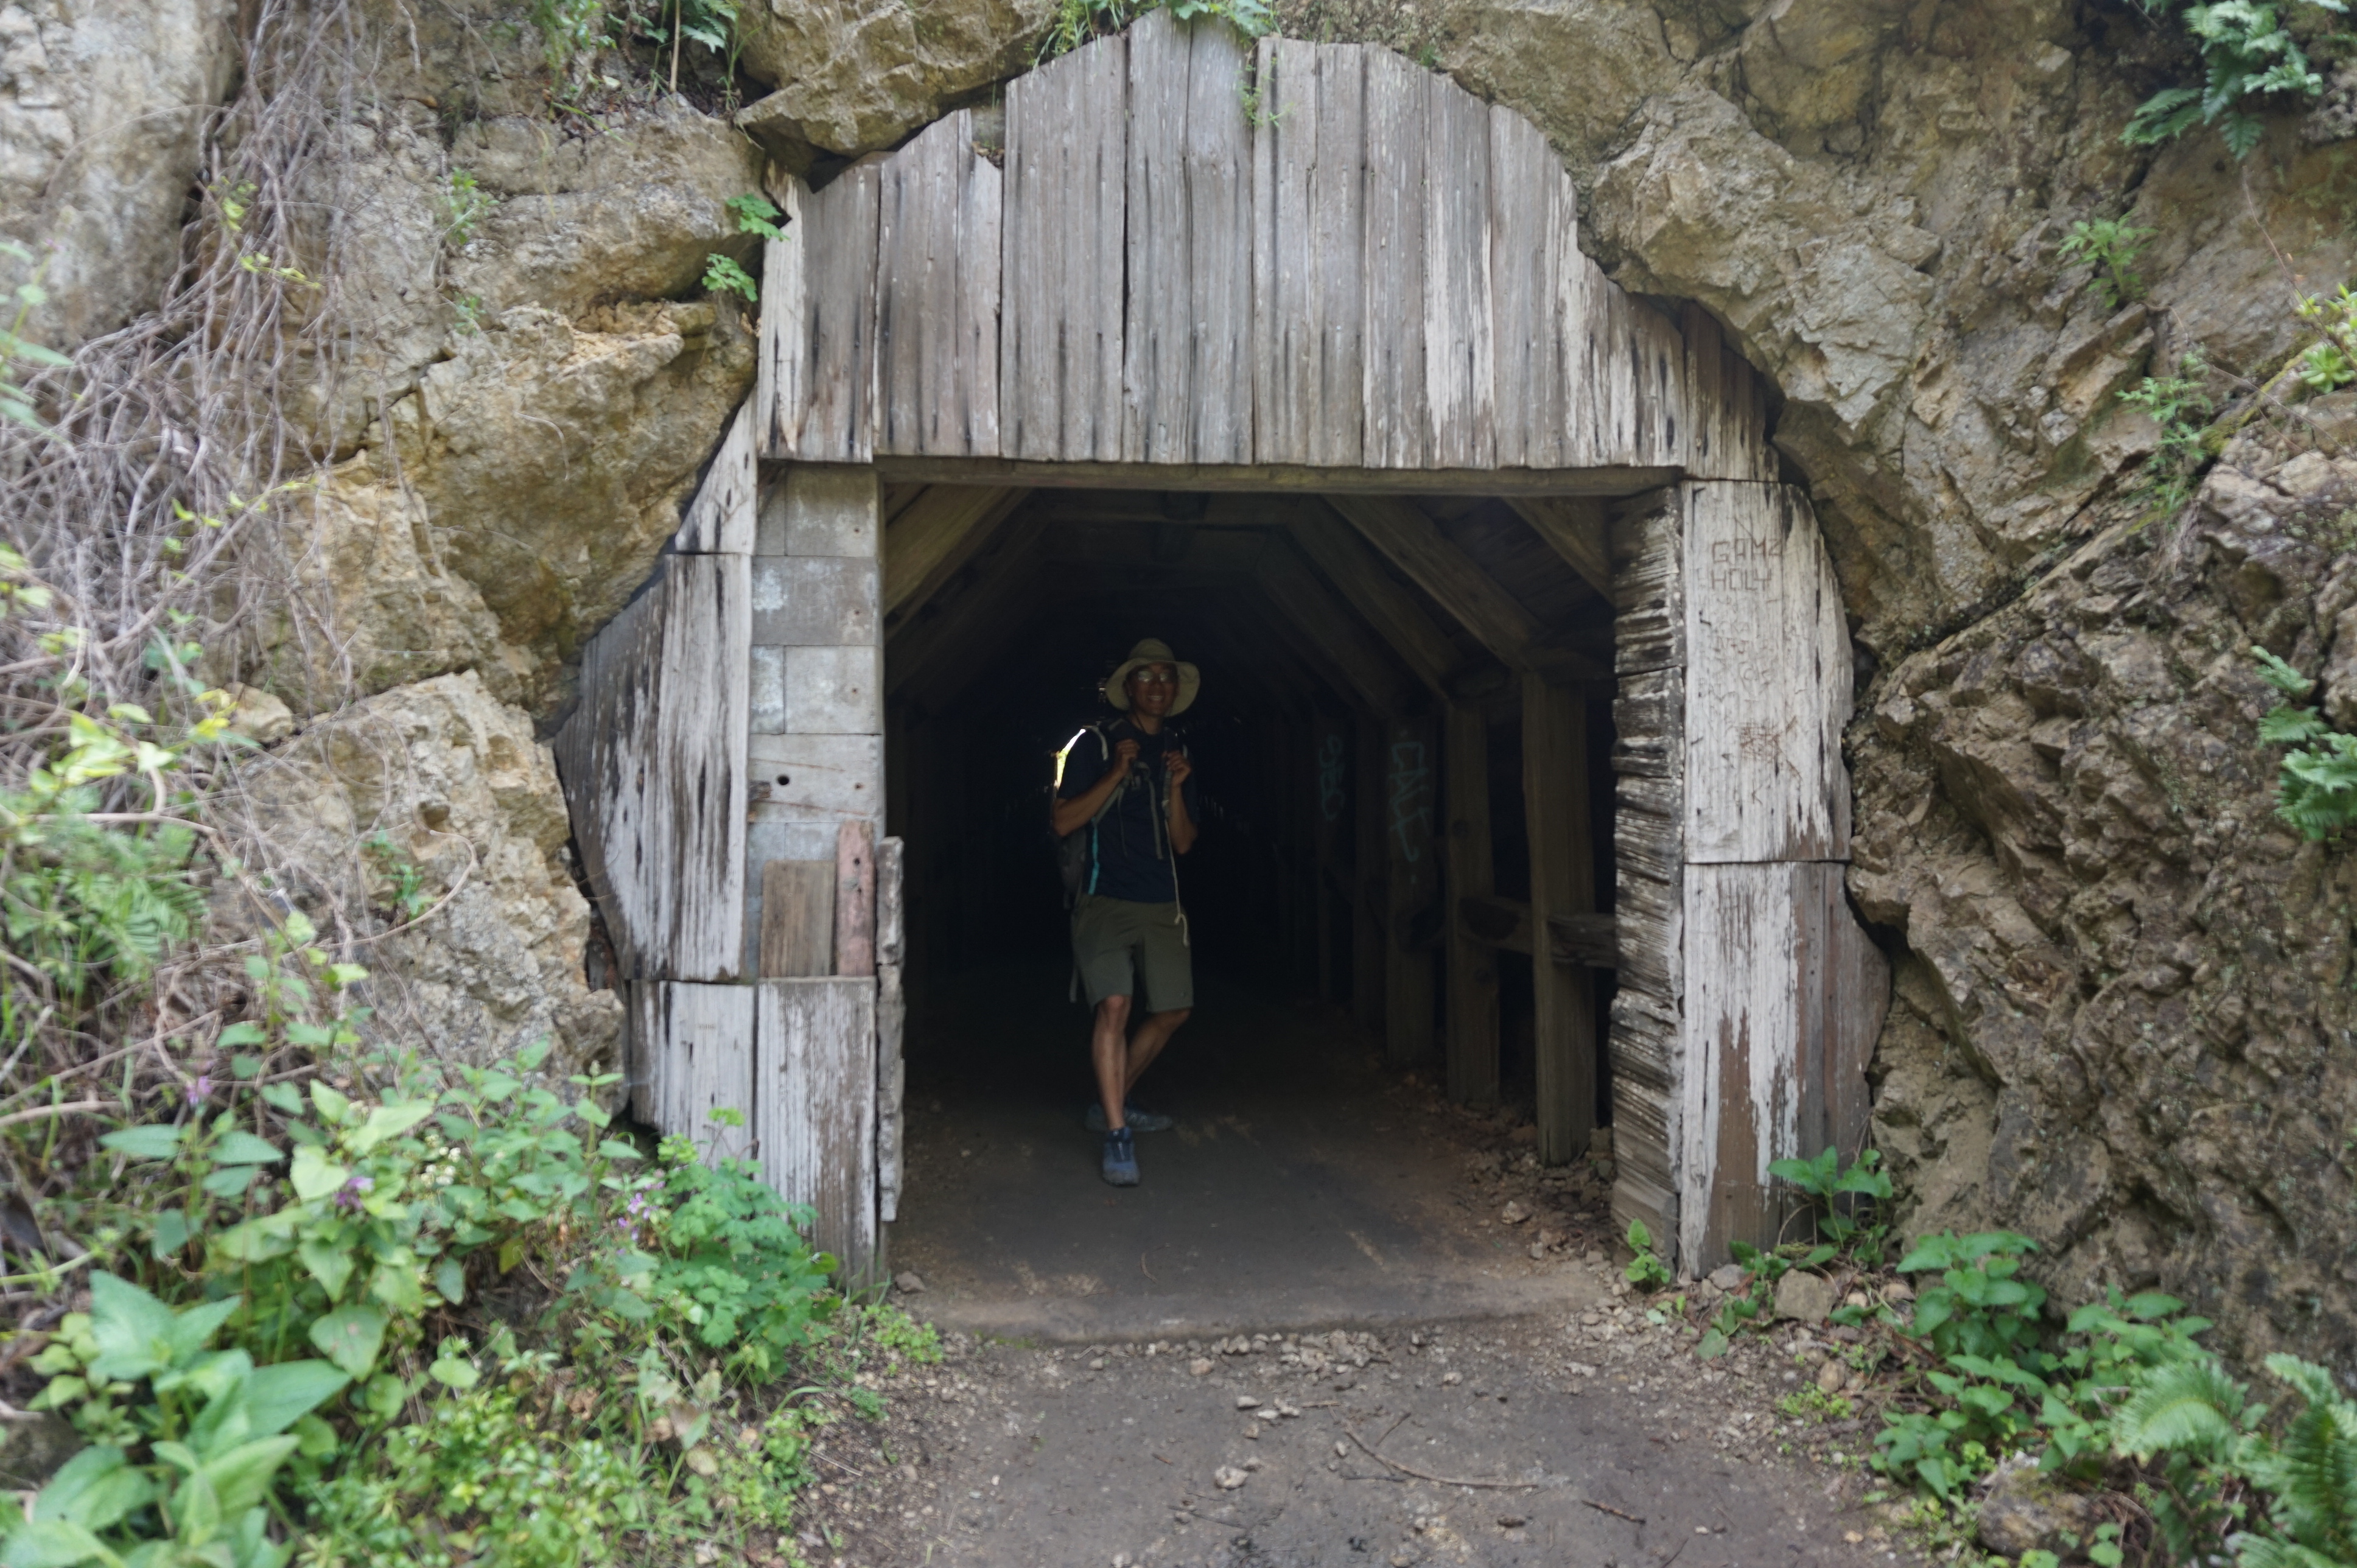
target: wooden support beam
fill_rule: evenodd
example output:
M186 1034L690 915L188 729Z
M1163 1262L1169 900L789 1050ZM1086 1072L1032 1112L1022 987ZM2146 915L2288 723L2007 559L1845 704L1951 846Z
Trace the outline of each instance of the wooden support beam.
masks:
M1337 493L1327 499L1398 567L1460 622L1500 660L1519 670L1529 669L1528 650L1540 634L1540 626L1525 608L1446 536L1429 516L1403 498Z
M1351 782L1351 748L1349 723L1323 707L1312 718L1313 827L1318 993L1322 1002L1339 1000L1337 981L1342 961L1345 922L1336 918L1346 885L1343 876L1353 824Z
M1612 596L1609 507L1601 501L1562 497L1509 496L1505 502L1592 587L1609 601Z
M888 628L905 614L913 614L985 544L998 526L1030 492L1023 489L978 487L932 486L891 519L885 531L882 605Z
M908 617L890 635L887 645L886 688L894 696L908 689L909 682L937 669L944 659L957 657L970 642L986 635L1003 616L994 603L1032 573L1038 564L1041 525L1024 518L1006 529L953 583L936 595L928 613ZM984 607L993 607L992 613L975 613Z
M1486 1109L1497 1104L1499 1083L1500 1015L1497 966L1492 950L1471 937L1462 915L1449 921L1448 987L1448 1021L1446 1046L1448 1091L1452 1102ZM1469 901L1491 895L1494 887L1494 860L1489 794L1488 725L1480 714L1452 705L1444 714L1447 895L1451 910L1462 909Z
M754 1127L759 1134L763 1179L790 1203L809 1205L814 1211L812 1240L842 1261L836 1282L855 1288L871 1280L876 1260L877 988L872 977L765 980L741 991L756 999Z
M1529 902L1491 895L1462 897L1456 904L1458 930L1475 944L1529 956L1533 953L1533 918ZM1604 969L1615 969L1615 918L1609 914L1556 914L1548 917L1549 959L1555 965Z
M1358 613L1383 637L1391 649L1435 695L1446 700L1448 682L1463 661L1458 648L1408 592L1383 571L1379 561L1358 532L1325 507L1299 508L1291 522L1290 536Z
M1360 713L1354 722L1353 813L1355 823L1351 902L1352 938L1352 1019L1372 1036L1383 1031L1387 944L1383 929L1383 893L1388 869L1385 855L1382 794L1383 725L1378 717Z
M1392 950L1386 955L1385 1031L1387 1058L1397 1066L1423 1061L1432 1049L1436 994L1433 942L1426 937L1426 927L1436 935L1443 929L1444 893L1434 834L1438 774L1432 720L1426 717L1394 716L1386 724L1383 783L1385 849L1388 863L1387 920Z
M835 908L835 869L833 861L771 860L760 869L761 917L758 971L761 978L828 976L834 970Z
M1290 547L1271 552L1257 582L1268 592L1280 612L1289 616L1345 672L1360 703L1380 713L1396 712L1405 698L1406 683L1381 640L1324 586Z
M1592 913L1594 897L1584 696L1533 675L1524 677L1523 757L1526 823L1529 844L1534 929L1546 929L1551 915ZM1596 1122L1596 1036L1593 984L1587 970L1547 963L1533 965L1535 1008L1538 1151L1542 1164L1563 1165L1585 1152Z
M1351 490L1378 494L1497 495L1525 494L1634 496L1678 480L1682 470L1673 466L1606 466L1555 469L1380 468L1297 464L1205 465L970 458L877 455L878 473L891 482L1018 485L1074 489L1138 488L1162 491L1300 491L1325 494Z

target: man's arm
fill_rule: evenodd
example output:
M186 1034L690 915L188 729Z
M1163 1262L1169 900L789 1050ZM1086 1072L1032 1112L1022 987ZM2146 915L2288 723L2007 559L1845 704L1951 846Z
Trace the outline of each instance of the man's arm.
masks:
M1196 840L1198 831L1189 809L1185 786L1192 772L1191 761L1181 750L1169 753L1168 764L1168 820L1171 845L1177 854L1189 853Z
M1066 837L1086 825L1126 779L1140 747L1135 739L1126 739L1119 742L1110 764L1092 785L1074 797L1055 800L1051 811L1051 828L1057 837Z

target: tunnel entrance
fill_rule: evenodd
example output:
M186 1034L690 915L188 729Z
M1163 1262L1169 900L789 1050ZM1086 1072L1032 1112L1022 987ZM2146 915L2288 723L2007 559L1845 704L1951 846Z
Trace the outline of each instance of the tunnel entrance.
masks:
M989 516L931 585L886 584L887 831L905 843L909 1195L899 1210L896 1251L978 1313L1078 1291L1083 1316L1161 1310L1200 1293L1209 1232L1156 1278L1111 1259L1217 1222L1223 1258L1329 1256L1321 1275L1332 1289L1380 1296L1452 1253L1429 1225L1458 1173L1401 1156L1370 1063L1445 1082L1457 1102L1534 1126L1530 1154L1558 1165L1581 1154L1611 1111L1605 1039L1611 999L1612 604L1573 562L1602 560L1603 502L1526 497L1317 495L1042 487L1013 499L952 486L899 485L882 495L887 537L924 529L928 514ZM1100 1209L1095 1140L1083 1132L1089 1010L1072 998L1068 916L1045 818L1054 756L1082 725L1117 717L1100 694L1105 676L1141 636L1160 637L1201 671L1201 694L1172 725L1196 760L1202 835L1178 869L1199 988L1196 1012L1140 1087L1140 1099L1224 1144L1147 1136L1141 1159L1176 1162L1179 1191L1136 1226L1065 1209ZM1566 937L1531 953L1534 885ZM1492 647L1448 606L1478 596ZM1554 832L1528 831L1534 803Z
M1845 902L1850 660L1838 592L1806 493L1781 482L1768 391L1703 310L1628 295L1579 250L1577 190L1536 127L1384 48L1262 38L1159 10L1007 84L1002 113L963 110L814 187L781 174L759 287L759 377L647 585L584 647L577 700L555 740L576 843L629 993L628 1077L638 1114L673 1133L741 1117L773 1187L815 1209L819 1240L871 1280L901 1191L907 980L924 1025L984 1011L1023 1043L1069 1036L947 977L1060 967L1042 815L1047 752L1086 716L1094 676L1138 635L1166 637L1205 667L1202 787L1219 807L1188 890L1211 975L1251 989L1236 1017L1341 1005L1396 1070L1437 1058L1458 1101L1530 1098L1537 1161L1570 1161L1610 1117L1615 1218L1642 1219L1689 1272L1778 1234L1772 1159L1863 1139L1866 1059L1888 996L1886 972ZM1197 1023L1188 1039L1205 1062L1222 1038L1255 1070L1305 1058L1286 1041ZM1232 1202L1284 1204L1275 1165ZM989 1063L980 1036L945 1058Z

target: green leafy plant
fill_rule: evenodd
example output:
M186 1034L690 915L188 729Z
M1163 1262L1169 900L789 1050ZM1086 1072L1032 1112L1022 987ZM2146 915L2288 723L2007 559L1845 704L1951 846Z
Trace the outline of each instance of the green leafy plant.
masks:
M1041 44L1034 63L1043 63L1096 38L1117 33L1158 5L1184 22L1201 17L1221 17L1250 38L1258 38L1275 30L1275 16L1265 0L1059 0L1049 31Z
M757 235L767 239L782 240L787 236L777 221L783 215L780 209L759 193L748 193L727 199L724 204L736 217L738 232Z
M1624 1270L1624 1278L1640 1289L1649 1291L1658 1289L1671 1283L1673 1276L1668 1267L1654 1251L1653 1240L1647 1227L1641 1220L1631 1219L1626 1236L1627 1243L1636 1255Z
M444 222L442 235L445 242L461 251L473 240L478 224L498 205L498 197L481 188L475 176L468 169L453 167L445 177L440 194Z
M2288 747L2280 763L2276 814L2312 842L2330 838L2357 822L2357 737L2331 729L2315 706L2295 706L2289 700L2279 703L2260 720L2260 739ZM2310 695L2316 683L2263 648L2255 646L2251 651L2260 663L2262 678L2292 701Z
M2094 268L2089 285L2102 296L2107 309L2115 310L2142 295L2144 285L2133 265L2157 231L2134 226L2125 219L2075 221L2059 247L2061 256L2072 262Z
M350 1377L324 1360L307 1359L258 1368L243 1350L210 1351L207 1345L242 1304L236 1296L176 1311L129 1281L102 1271L91 1277L91 1311L70 1316L41 1360L58 1369L43 1397L50 1406L104 1399L111 1414L102 1441L80 1453L37 1494L28 1511L0 1502L0 1557L9 1563L69 1568L92 1562L117 1568L276 1568L286 1553L267 1539L270 1498L278 1471L300 1446L333 1445L332 1433L309 1412L344 1389ZM145 1447L147 1458L135 1463L129 1450Z
M16 311L6 328L0 331L0 418L38 430L44 424L29 398L17 381L20 367L56 368L70 362L63 356L23 336L32 310L47 301L47 295L40 280L46 263L36 263L32 252L15 242L0 239L0 254L32 269L32 274L15 286Z
M1837 1150L1830 1145L1813 1159L1782 1159L1770 1162L1770 1176L1792 1187L1809 1199L1809 1212L1818 1234L1844 1252L1861 1252L1867 1262L1878 1262L1887 1228L1879 1219L1893 1195L1890 1181L1879 1169L1879 1151L1866 1148L1846 1168L1841 1165Z
M404 920L414 920L435 903L435 894L426 886L425 871L408 852L382 832L363 841L362 850L377 872L387 882L390 903Z
M738 263L725 254L712 253L707 255L707 268L702 281L705 291L715 294L732 292L739 295L748 303L757 303L759 293L756 282Z
M2205 444L2207 427L2216 406L2206 390L2211 370L2197 350L2182 357L2179 375L2143 378L2137 386L2121 392L2121 402L2146 411L2159 429L2159 444L2146 465L2147 489L2157 514L2173 514L2191 495L2193 480L2211 457Z
M2312 68L2277 5L2255 0L2217 0L2211 4L2188 4L2181 12L2181 22L2198 42L2205 75L2201 86L2176 85L2153 94L2136 109L2121 136L2131 145L2154 145L2171 140L2198 124L2214 124L2234 157L2244 157L2256 145L2264 128L2246 105L2277 91L2312 99L2322 91L2322 76ZM2297 0L2300 4L2337 15L2346 12L2341 0ZM2167 0L2148 8L2166 11Z
M541 36L544 59L552 70L562 70L576 54L596 49L605 39L607 18L602 0L533 0L527 14L531 24Z
M687 1336L710 1349L726 1351L730 1368L763 1379L781 1369L787 1354L805 1344L823 1308L820 1294L836 1264L831 1255L812 1252L801 1233L813 1220L809 1209L791 1208L760 1180L757 1165L726 1157L707 1167L688 1140L674 1137L663 1143L664 1184L660 1196L663 1245L648 1294L664 1311L675 1315ZM652 1208L644 1202L620 1218L625 1226Z

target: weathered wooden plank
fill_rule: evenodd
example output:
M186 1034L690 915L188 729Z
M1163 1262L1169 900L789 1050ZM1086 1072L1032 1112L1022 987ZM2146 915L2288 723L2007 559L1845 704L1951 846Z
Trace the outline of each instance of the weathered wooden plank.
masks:
M882 530L879 487L873 467L797 464L787 470L782 487L779 546L775 551L756 549L758 553L874 560L877 555Z
M833 973L845 978L874 974L876 962L876 931L875 833L873 822L863 818L845 821L839 828L834 885L835 906L834 928Z
M865 463L873 459L875 425L877 246L881 170L872 163L848 167L824 188L802 199L803 220L791 232L803 253L799 322L780 322L780 331L801 334L800 352L781 351L779 365L796 360L799 399L787 402L788 377L779 375L778 435L770 456L813 462ZM764 307L778 311L783 301Z
M1529 902L1489 894L1456 899L1456 934L1477 945L1531 956L1534 952L1534 918ZM1558 912L1547 917L1547 954L1551 962L1562 965L1606 969L1615 968L1615 918L1609 914L1573 914Z
M822 977L834 973L835 878L833 860L771 860L761 865L760 978Z
M754 557L751 568L751 640L767 647L840 646L875 643L878 634L879 575L876 561L836 556Z
M881 736L870 735L791 734L777 736L755 735L750 737L749 760L753 819L758 822L836 822L846 816L877 817L883 810Z
M1386 494L1464 495L1544 494L1631 496L1655 489L1679 478L1678 470L1664 465L1633 467L1620 463L1549 471L1377 468L1312 467L1295 460L1255 462L1252 465L1070 463L887 456L877 458L877 471L888 482L1019 485L1047 489L1144 488L1157 490L1295 492L1364 491Z
M880 1224L895 1223L904 1179L904 1111L906 1071L903 1046L907 1009L901 964L886 961L877 965L877 1214Z
M890 521L885 530L881 604L888 628L905 612L914 612L979 550L1003 521L1031 493L1028 489L989 487L933 486Z
M1367 180L1363 234L1364 300L1364 462L1370 467L1422 468L1433 464L1430 413L1426 392L1426 340L1421 329L1426 298L1426 216L1431 205L1426 166L1431 73L1386 48L1365 51L1365 132Z
M1568 335L1577 328L1577 199L1568 176L1543 134L1517 112L1499 105L1491 110L1491 258L1496 338L1496 461L1501 467L1555 468L1566 466L1571 420Z
M1439 758L1430 717L1394 716L1387 725L1384 759L1385 848L1389 860L1387 922L1393 951L1387 957L1385 1009L1387 1058L1395 1064L1417 1063L1432 1051L1436 998L1434 948L1444 929L1442 871L1435 843Z
M1495 345L1491 315L1490 110L1448 78L1436 73L1426 76L1426 156L1425 376L1431 466L1484 469L1496 467Z
M1483 1109L1498 1101L1500 1022L1497 963L1491 947L1474 939L1461 918L1450 920L1448 936L1447 1068L1448 1093L1453 1102ZM1446 779L1448 908L1460 910L1468 900L1491 897L1494 889L1494 860L1489 795L1488 725L1480 714L1451 704L1443 714Z
M1666 487L1630 500L1615 511L1609 531L1615 607L1615 669L1622 678L1641 671L1685 665L1686 652L1684 505L1677 489Z
M754 548L758 492L756 451L756 399L748 398L731 420L719 448L674 537L673 549L677 553L748 553Z
M1681 330L1685 348L1684 401L1684 466L1692 478L1773 482L1779 467L1768 439L1765 382L1727 339L1717 321L1698 304L1689 303L1682 309Z
M775 189L784 238L764 241L760 294L761 308L755 395L757 451L759 457L778 458L789 456L794 445L801 413L806 403L810 371L806 334L805 233L801 220L808 188L799 177L788 175Z
M870 978L765 980L758 985L757 1112L764 1179L790 1202L809 1205L815 1214L812 1239L842 1262L837 1282L855 1287L867 1283L876 1262L876 982Z
M903 989L905 842L896 835L880 840L877 844L877 1205L879 1223L894 1223L903 1179L903 1104L905 1094L905 1064L903 1052L906 1004Z
M1593 912L1594 878L1589 824L1585 703L1582 695L1528 674L1523 677L1524 791L1534 929L1544 929L1552 915ZM1538 1155L1546 1164L1563 1164L1584 1153L1596 1122L1595 1002L1592 981L1587 969L1534 962Z
M1128 32L1131 121L1152 131L1129 139L1127 156L1127 309L1124 333L1123 456L1132 462L1250 461L1252 442L1250 360L1252 207L1251 130L1240 98L1245 57L1240 35L1217 20L1183 24L1167 12L1153 12Z
M644 981L631 987L633 1057L650 1069L645 1083L632 1085L637 1113L665 1135L690 1138L710 1156L741 1153L744 1133L727 1133L711 1119L714 1110L734 1111L749 1129L754 1115L754 1014L752 991L743 986Z
M999 171L975 152L971 111L960 110L934 124L883 164L879 201L877 318L879 452L996 456L998 453L997 323L1001 258Z
M1415 504L1401 498L1338 493L1326 499L1381 552L1458 619L1499 659L1515 668L1525 668L1527 650L1540 629L1529 612L1441 532L1437 525Z
M1688 861L1742 862L1847 858L1850 788L1839 740L1851 713L1852 662L1838 587L1805 494L1789 487L1699 481L1684 487L1688 671L1685 695Z
M1609 601L1614 597L1609 546L1609 513L1604 502L1591 499L1534 496L1508 498L1508 505L1591 586Z
M655 580L584 648L578 703L554 745L588 886L600 902L624 976L634 979L720 980L733 977L741 962L750 628L749 562L743 555L672 555L662 558Z
M1389 647L1426 686L1445 699L1448 683L1462 661L1457 648L1405 588L1387 575L1363 538L1331 510L1321 506L1304 510L1293 521L1289 535L1360 615L1381 634Z
M756 706L755 733L878 735L882 725L882 650L877 646L798 646L755 651L775 655L778 667L777 707L773 714Z
M1363 52L1355 46L1324 46L1267 37L1258 46L1256 78L1261 111L1254 138L1254 450L1256 462L1357 467L1363 453L1364 324L1361 266L1364 224Z
M1122 333L1126 131L1126 41L1118 36L1068 54L1008 84L1002 240L1003 291L1000 343L1000 446L1007 456L1060 461L1118 461L1121 456Z
M1766 865L1693 865L1686 870L1687 952L1683 1048L1681 1250L1689 1268L1706 1269L1724 1258L1733 1240L1765 1247L1779 1237L1783 1200L1772 1188L1767 1167L1772 1159L1813 1155L1831 1144L1851 1155L1866 1133L1865 1057L1888 1005L1888 966L1849 913L1839 864L1789 862Z

